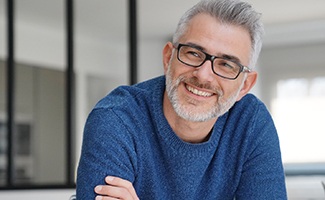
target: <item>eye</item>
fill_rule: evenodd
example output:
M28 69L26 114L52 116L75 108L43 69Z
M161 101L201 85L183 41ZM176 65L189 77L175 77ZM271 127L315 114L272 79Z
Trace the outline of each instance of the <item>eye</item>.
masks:
M224 67L232 69L234 68L232 64L229 62L225 60L218 60L220 59L216 60L217 61L217 65L221 67Z
M216 59L214 63L215 67L220 67L218 68L222 70L233 71L237 71L238 69L237 65L234 63L233 62L222 59Z
M202 59L202 53L198 52L200 51L192 50L188 50L186 53L187 57L191 58L192 59Z
M225 62L224 61L223 66L229 68L229 69L233 69L236 68L232 65L230 64L232 63Z
M194 51L189 50L185 53L190 56L199 57L199 54L198 53Z

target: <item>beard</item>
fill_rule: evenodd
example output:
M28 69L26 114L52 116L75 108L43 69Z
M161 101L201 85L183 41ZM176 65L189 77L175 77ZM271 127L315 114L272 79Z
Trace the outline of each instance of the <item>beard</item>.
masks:
M169 64L166 76L166 91L171 104L177 115L186 120L194 122L204 122L221 116L227 112L235 103L244 84L244 79L239 89L232 94L226 100L223 96L223 93L221 89L212 87L210 84L201 84L196 77L191 77L189 78L184 76L180 76L175 80L173 80L173 74L171 69L171 65ZM177 92L177 89L182 82L189 83L196 86L196 87L208 89L214 91L217 96L217 100L207 109L203 110L202 106L194 106L189 104L195 104L195 100L191 99L187 99L187 103L181 102Z

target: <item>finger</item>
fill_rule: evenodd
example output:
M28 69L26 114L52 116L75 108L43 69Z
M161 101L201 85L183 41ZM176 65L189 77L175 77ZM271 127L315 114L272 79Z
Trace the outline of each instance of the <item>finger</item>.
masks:
M118 177L108 176L105 179L105 180L107 184L115 186L120 187L126 188L133 198L133 199L137 200L139 199L134 188L132 183L129 181Z
M118 198L103 196L96 196L95 200L120 200Z
M95 200L118 200L118 198L103 196L96 196Z
M97 198L96 200L102 198L103 200L110 199L115 199L132 200L134 199L130 192L125 188L123 187L107 185L98 185L100 186L96 186L95 189L94 189L97 194L100 194ZM99 196L102 195L104 196Z

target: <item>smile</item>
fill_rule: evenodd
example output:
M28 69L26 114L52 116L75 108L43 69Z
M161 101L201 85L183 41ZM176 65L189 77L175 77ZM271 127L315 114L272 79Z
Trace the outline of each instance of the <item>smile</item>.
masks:
M205 92L206 91L201 91L188 85L186 85L187 90L192 93L199 96L204 97L209 97L213 95L213 93Z

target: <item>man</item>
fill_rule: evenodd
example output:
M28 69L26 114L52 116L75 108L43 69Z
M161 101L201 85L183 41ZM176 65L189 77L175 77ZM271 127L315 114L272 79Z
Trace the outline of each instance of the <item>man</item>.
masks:
M82 153L78 169L77 186L77 200L90 199L160 199L164 200L177 199L219 199L224 200L241 199L257 200L274 199L279 200L286 199L285 183L277 133L270 115L263 103L251 94L247 94L256 82L257 74L253 69L261 48L261 37L263 30L259 14L255 12L249 4L234 0L203 0L184 14L179 23L172 42L168 42L163 50L163 62L165 75L136 85L119 87L99 102L89 116L85 128Z

